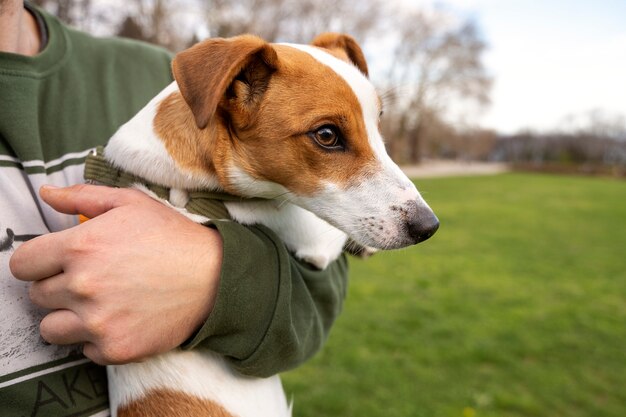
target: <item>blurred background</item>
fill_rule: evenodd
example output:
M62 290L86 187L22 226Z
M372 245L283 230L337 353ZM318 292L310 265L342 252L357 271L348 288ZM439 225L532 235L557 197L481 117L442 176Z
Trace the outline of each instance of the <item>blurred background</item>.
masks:
M480 0L452 0L447 2L420 0L245 0L238 1L217 0L35 0L63 20L85 31L104 36L119 35L153 42L176 52L206 37L226 37L244 33L257 34L269 41L307 42L323 31L348 32L362 44L369 63L373 80L384 99L384 131L391 156L401 164L413 164L433 159L444 159L510 162L526 169L597 172L625 175L626 159L626 33L626 2L619 0L601 0L596 2L555 0L539 2Z
M366 261L351 259L351 286L345 307L324 349L308 364L284 375L285 388L295 401L294 416L425 416L626 417L626 182L626 3L622 0L570 1L472 0L424 1L398 0L209 0L36 0L41 5L75 27L102 36L118 35L145 40L177 52L206 37L255 33L270 41L307 42L323 31L346 31L358 40L366 53L372 78L384 100L383 132L390 155L405 168L441 220L441 229L432 239L413 248L378 254Z

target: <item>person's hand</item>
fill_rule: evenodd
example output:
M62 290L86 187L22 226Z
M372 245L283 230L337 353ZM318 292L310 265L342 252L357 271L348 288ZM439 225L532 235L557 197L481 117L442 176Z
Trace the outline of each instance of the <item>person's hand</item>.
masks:
M40 196L55 210L69 214L82 214L92 219L71 229L41 236L21 245L11 257L10 266L13 275L20 280L31 281L30 298L36 305L53 310L41 321L40 330L43 339L54 344L84 343L84 354L98 364L116 364L137 361L180 345L200 327L213 308L219 282L222 258L222 239L217 231L195 223L168 207L154 200L140 191L88 185L80 185L66 188L41 187Z

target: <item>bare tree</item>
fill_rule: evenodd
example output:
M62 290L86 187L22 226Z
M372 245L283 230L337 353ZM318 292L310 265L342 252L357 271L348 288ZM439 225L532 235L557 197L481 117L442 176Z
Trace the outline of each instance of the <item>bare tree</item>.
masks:
M145 34L143 28L137 21L134 17L129 15L124 20L120 26L117 35L122 37L140 40L149 41L150 37Z
M626 141L626 115L617 113L611 113L605 110L596 108L579 114L570 114L560 121L559 125L564 132L587 135L588 136L606 137L618 140Z
M427 13L423 11L412 11L400 16L400 20L394 22L396 39L387 71L387 82L392 86L390 116L384 121L393 125L391 137L402 144L401 149L407 156L408 162L418 162L421 158L426 126L433 115L437 115L438 119L443 119L449 106L453 103L458 107L462 101L470 101L480 106L486 105L489 101L489 94L491 79L482 64L482 54L486 46L479 36L474 23L469 21L451 27L450 16L439 13Z

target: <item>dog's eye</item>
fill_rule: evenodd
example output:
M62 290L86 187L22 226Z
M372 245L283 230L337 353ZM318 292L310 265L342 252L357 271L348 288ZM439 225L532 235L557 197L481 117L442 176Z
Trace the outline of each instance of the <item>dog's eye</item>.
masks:
M315 140L317 144L324 148L333 150L342 149L343 147L341 135L337 127L330 125L325 125L314 131L309 134Z

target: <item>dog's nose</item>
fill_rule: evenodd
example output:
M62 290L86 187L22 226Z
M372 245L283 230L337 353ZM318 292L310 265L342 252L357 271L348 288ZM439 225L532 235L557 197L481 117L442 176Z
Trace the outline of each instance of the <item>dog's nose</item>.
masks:
M408 232L411 238L417 243L423 242L435 234L439 227L439 221L436 215L428 208L420 208L417 212L407 223Z

